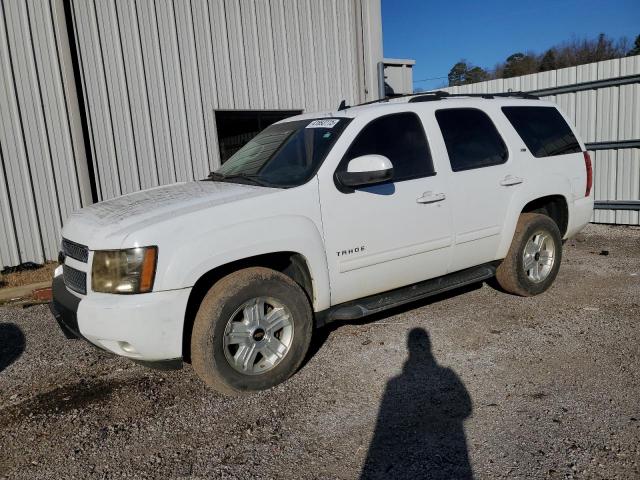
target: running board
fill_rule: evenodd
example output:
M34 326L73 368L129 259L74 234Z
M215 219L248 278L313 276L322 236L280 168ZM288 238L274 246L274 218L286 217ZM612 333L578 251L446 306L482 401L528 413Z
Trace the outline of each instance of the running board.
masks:
M318 315L318 326L335 321L341 321L357 319L395 307L436 295L462 286L482 281L495 276L496 266L492 264L486 264L474 267L393 290L352 301L347 302L334 306Z

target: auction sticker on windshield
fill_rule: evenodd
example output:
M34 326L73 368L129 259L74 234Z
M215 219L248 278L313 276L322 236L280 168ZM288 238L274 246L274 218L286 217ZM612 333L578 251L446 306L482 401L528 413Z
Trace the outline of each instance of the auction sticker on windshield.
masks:
M333 128L339 121L339 119L323 119L319 120L315 120L309 123L306 127L307 128Z

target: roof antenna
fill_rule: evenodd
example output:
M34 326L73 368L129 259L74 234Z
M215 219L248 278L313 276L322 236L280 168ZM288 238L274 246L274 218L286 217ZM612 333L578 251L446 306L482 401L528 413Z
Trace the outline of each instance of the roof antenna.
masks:
M338 110L338 111L347 110L345 109L350 108L346 105L346 101L343 99L339 105Z

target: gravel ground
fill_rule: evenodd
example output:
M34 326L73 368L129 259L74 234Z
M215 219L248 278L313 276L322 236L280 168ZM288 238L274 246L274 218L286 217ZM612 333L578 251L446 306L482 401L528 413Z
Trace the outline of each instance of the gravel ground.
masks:
M591 225L576 239L567 242L561 272L550 292L528 299L502 294L489 286L457 292L364 321L342 324L318 332L308 362L291 380L273 390L241 398L226 398L205 389L189 367L177 372L156 372L101 352L82 342L65 340L44 305L26 309L0 308L0 478L358 478L511 478L640 478L640 228Z

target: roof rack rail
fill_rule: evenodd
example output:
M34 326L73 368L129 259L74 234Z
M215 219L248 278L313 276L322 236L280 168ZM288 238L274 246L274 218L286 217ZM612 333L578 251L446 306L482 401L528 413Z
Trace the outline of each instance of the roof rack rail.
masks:
M538 96L524 92L514 92L492 93L471 93L467 94L459 93L454 94L444 91L438 90L440 91L427 92L418 94L414 94L408 102L413 103L431 101L435 101L447 98L466 97L477 98L492 99L497 97L500 98L513 98L532 99L539 100Z
M380 103L386 103L392 100L405 97L413 97L408 100L408 103L414 103L441 100L447 98L452 98L465 97L491 99L497 98L519 98L524 99L539 100L539 97L533 94L519 91L515 92L489 93L471 93L467 94L459 93L454 94L441 90L428 92L405 94L391 96L354 105L356 107ZM347 105L343 99L337 111L345 110L352 107Z
M418 94L414 93L409 94L397 94L389 96L386 96L382 98L361 103L351 106L345 105L343 109L342 103L339 105L339 110L349 109L347 108L363 106L379 103L386 103L392 100L405 97L412 97Z

